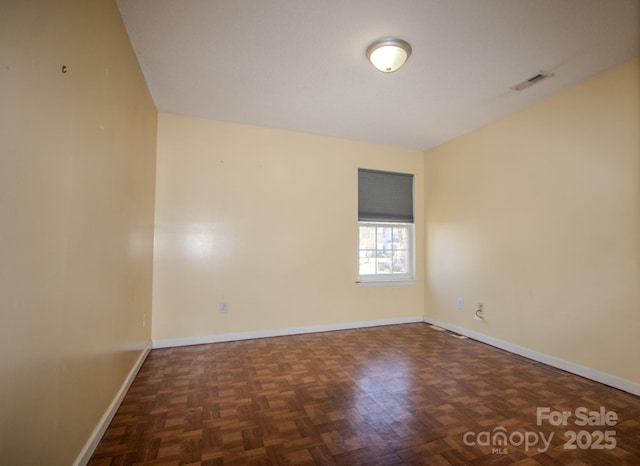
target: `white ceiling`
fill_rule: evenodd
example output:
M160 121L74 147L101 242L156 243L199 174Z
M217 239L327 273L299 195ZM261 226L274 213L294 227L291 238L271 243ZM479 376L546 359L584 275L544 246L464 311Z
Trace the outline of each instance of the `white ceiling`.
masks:
M599 72L640 55L640 0L118 0L118 5L158 111L421 149L430 148L528 105ZM364 55L369 43L390 35L410 41L414 52L404 67L395 73L384 74L374 69ZM521 92L510 88L543 70L553 72L555 76Z

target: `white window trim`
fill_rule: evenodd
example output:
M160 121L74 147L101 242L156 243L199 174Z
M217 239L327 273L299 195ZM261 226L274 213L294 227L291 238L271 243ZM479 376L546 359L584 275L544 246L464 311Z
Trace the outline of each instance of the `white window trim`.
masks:
M408 272L401 274L380 274L362 275L358 274L358 279L355 283L359 286L374 286L397 285L411 285L416 284L415 269L415 223L402 223L363 221L358 221L357 225L358 229L358 270L359 272L360 249L359 230L361 226L370 225L388 227L408 227L409 240L408 240L410 247L408 251Z
M418 282L414 279L405 279L401 280L384 280L356 281L357 286L362 287L380 286L399 285L414 285Z

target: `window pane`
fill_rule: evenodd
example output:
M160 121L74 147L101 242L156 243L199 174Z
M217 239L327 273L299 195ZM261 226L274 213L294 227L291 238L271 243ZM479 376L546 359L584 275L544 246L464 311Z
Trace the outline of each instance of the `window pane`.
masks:
M359 274L366 275L375 274L376 263L375 260L376 254L375 250L376 246L376 226L359 226Z
M371 251L362 250L360 251L359 266L359 274L364 275L371 274L375 274L375 251Z
M376 227L360 226L359 231L359 249L370 249L368 250L376 249Z
M393 273L407 273L407 255L406 251L394 251L393 255L392 268Z
M393 237L394 249L407 249L407 227L393 227Z
M392 253L378 250L376 260L376 272L379 274L388 274L392 273Z
M389 227L377 227L377 249L381 252L387 257L391 258L392 245L393 241L392 236L392 232L393 228Z

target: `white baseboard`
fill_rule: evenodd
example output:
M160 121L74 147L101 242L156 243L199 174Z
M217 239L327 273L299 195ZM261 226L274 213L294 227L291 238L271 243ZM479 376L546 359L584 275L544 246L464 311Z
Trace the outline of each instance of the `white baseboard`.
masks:
M599 371L564 360L498 339L486 335L463 327L429 318L424 316L424 322L434 325L473 339L527 358L534 360L583 377L624 391L640 397L640 384L606 373Z
M223 334L172 339L167 339L153 340L152 344L153 348L162 348L203 344L272 337L301 334L370 327L399 324L423 322L423 316L408 317L356 322L290 328Z
M88 463L94 451L116 413L128 390L151 349L151 345L147 345L142 351L136 362L126 378L118 392L95 428L78 456L72 466L83 466Z

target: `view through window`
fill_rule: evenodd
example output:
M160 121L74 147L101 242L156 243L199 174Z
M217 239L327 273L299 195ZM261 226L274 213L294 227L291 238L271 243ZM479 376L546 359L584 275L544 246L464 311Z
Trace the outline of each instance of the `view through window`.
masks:
M406 279L413 278L412 269L412 224L398 224L366 222L359 222L359 275L371 278L396 279Z

